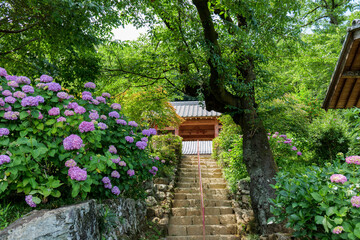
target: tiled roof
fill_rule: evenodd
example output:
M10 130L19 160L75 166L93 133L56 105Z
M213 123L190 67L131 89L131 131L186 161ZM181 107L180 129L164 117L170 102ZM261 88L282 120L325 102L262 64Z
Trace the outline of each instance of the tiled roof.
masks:
M182 154L187 155L197 155L197 141L183 141L182 144ZM199 141L199 149L200 154L212 154L212 141Z
M175 109L177 114L181 117L214 117L219 116L222 114L214 111L207 111L204 106L206 105L202 102L194 101L180 101L178 102L170 102Z

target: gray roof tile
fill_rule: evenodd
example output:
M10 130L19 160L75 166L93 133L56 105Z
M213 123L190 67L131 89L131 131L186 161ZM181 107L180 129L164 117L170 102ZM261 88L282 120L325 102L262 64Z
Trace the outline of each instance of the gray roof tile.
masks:
M177 114L181 117L214 117L219 116L222 114L214 111L208 111L202 106L205 106L204 102L192 101L180 101L178 102L170 102L175 109Z

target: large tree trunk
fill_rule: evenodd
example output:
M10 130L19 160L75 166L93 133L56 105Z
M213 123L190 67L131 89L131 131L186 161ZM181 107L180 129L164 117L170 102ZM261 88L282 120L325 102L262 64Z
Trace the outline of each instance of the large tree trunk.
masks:
M243 133L243 159L246 165L248 173L250 177L250 190L251 202L255 217L259 227L259 231L263 234L270 234L279 231L279 227L274 224L267 224L267 220L271 217L269 198L275 198L275 191L269 184L276 184L274 179L277 169L277 167L270 148L267 134L262 122L259 118L254 108L252 108L239 115L234 117L235 122L241 126Z

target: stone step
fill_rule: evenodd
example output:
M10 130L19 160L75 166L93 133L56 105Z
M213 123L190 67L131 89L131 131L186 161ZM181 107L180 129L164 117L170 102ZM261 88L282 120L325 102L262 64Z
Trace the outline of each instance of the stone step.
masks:
M233 214L226 214L228 215L223 215L219 216L215 215L211 215L205 216L205 225L219 225L236 224L236 216ZM202 225L202 216L171 216L169 224L178 225Z
M175 193L174 199L180 199L184 200L195 199L200 199L200 193ZM217 195L213 194L215 195L206 195L204 196L204 200L228 200L228 196L226 195Z
M203 183L203 189L225 189L227 188L227 184L225 183ZM194 183L180 182L175 185L179 188L193 188L195 186Z
M201 205L200 198L198 199L180 200L173 200L172 203L172 207L198 207ZM231 207L232 205L232 201L230 200L206 200L208 199L204 200L204 206L207 207Z
M203 231L203 226L201 225L171 225L170 223L168 230L168 234L171 236L182 236L201 235L202 237ZM205 234L208 235L225 235L236 234L237 232L237 228L236 224L229 224L225 225L209 225L205 226Z
M179 177L178 183L198 183L200 179L192 177L188 177L182 176L184 177ZM202 183L225 183L226 185L226 181L222 178L206 178L202 177Z
M210 173L206 173L206 172L201 174L202 178L220 178L222 177L222 173L220 172ZM178 176L179 175L181 177L189 177L198 178L198 173L192 172L179 172Z
M189 208L184 207L181 207L177 208L172 208L172 215L175 216L200 216L202 213L200 207L187 207ZM219 215L230 214L234 214L232 207L208 207L206 208L205 209L205 215Z
M201 172L203 173L204 172L210 173L208 172L222 172L220 168L204 168L206 169L201 168ZM198 168L192 167L194 168L179 168L179 171L182 172L194 172L198 173Z
M226 235L205 235L205 239L208 240L240 240L240 237L236 236ZM166 240L203 240L203 236L168 236L170 237L166 237Z
M228 191L227 189L203 189L203 194L206 195L226 195L227 197ZM199 188L175 188L174 192L177 193L198 193L200 192Z

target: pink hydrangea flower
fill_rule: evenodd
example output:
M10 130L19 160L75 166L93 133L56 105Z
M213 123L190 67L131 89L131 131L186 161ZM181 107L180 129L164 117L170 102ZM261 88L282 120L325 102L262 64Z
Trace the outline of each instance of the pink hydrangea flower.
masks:
M336 227L331 231L335 234L339 234L345 229L341 226L336 226L338 227Z
M74 111L70 110L65 110L65 113L64 111L65 116L73 116L74 115Z
M360 196L353 196L351 199L351 203L353 207L359 208L360 206Z
M15 81L20 84L30 84L31 82L31 81L28 77L22 76L17 77L18 76L13 76L17 78L15 80Z
M102 93L102 97L110 98L112 96L108 93Z
M69 97L68 93L64 92L58 92L57 95L58 98L63 99L68 99Z
M4 77L8 75L6 69L0 67L0 76L3 76Z
M66 118L64 117L59 117L58 119L57 117L57 122L65 122L66 120Z
M56 107L54 107L52 108L48 111L48 114L51 116L56 116L60 114L60 109Z
M8 86L16 88L20 86L19 85L16 81L11 81L7 83Z
M340 174L333 174L330 178L331 182L342 183L342 184L346 182L347 180L347 179L344 175Z
M81 106L77 106L74 110L75 113L79 114L83 114L87 111L86 110L85 108Z
M349 156L347 157L346 158L346 163L351 164L353 164L360 165L360 156Z
M126 166L126 162L124 161L120 161L119 164L119 166Z
M121 110L121 105L117 103L113 103L111 106L112 109L117 110Z
M68 167L74 167L78 164L72 159L69 160L68 160L65 162L65 166Z
M7 155L0 155L0 165L4 164L5 163L10 163L11 160L9 156Z
M19 91L15 92L13 95L14 97L22 99L26 97L27 96L26 93Z

